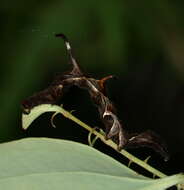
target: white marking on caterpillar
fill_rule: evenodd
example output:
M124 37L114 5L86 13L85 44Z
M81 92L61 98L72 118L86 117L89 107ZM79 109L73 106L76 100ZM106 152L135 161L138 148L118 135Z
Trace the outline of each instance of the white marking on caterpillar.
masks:
M71 46L70 46L69 42L66 42L66 44L67 50L71 50Z

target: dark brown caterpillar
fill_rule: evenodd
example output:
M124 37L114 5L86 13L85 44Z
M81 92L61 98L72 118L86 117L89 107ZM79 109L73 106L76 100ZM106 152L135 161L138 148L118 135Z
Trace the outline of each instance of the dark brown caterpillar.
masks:
M38 105L47 103L52 104L57 104L58 101L65 93L71 86L76 86L83 89L87 90L91 98L98 109L100 117L105 127L106 139L111 139L118 144L118 150L125 148L131 148L131 147L135 148L143 146L152 148L161 155L166 162L169 158L168 153L164 144L161 140L156 134L151 131L147 131L139 134L129 134L124 128L117 116L116 110L113 104L109 99L106 94L105 85L106 81L114 77L112 75L105 77L99 80L86 76L81 70L78 64L73 56L70 44L68 40L64 34L57 34L56 37L60 37L64 40L67 51L68 52L70 61L72 65L72 70L63 74L58 76L51 84L50 86L43 90L26 99L22 102L23 112L29 114L32 108Z

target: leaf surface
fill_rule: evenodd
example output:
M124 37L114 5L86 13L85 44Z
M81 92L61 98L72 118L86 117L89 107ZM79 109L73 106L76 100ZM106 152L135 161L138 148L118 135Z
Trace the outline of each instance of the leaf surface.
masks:
M85 189L91 190L96 189L118 190L122 189L127 190L161 190L184 181L184 177L180 174L155 180L139 175L127 167L108 156L86 145L70 141L56 139L42 138L29 138L2 144L0 146L0 187L4 190L8 190L12 189L17 190L25 189L44 190L50 189L55 190L60 189L67 190L74 189L78 190Z

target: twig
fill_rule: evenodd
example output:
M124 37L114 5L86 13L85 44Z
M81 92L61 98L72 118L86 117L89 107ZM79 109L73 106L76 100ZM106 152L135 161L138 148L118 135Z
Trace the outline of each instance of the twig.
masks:
M156 176L161 177L166 177L167 175L154 168L148 164L146 162L139 159L131 154L125 150L118 151L117 148L117 144L116 144L111 140L105 140L105 139L104 135L98 132L88 125L81 121L70 113L62 108L60 109L60 113L66 117L67 118L73 121L87 130L91 133L92 133L96 136L104 143L112 148L116 151L118 152L127 158L132 162L140 166L146 170L150 172Z

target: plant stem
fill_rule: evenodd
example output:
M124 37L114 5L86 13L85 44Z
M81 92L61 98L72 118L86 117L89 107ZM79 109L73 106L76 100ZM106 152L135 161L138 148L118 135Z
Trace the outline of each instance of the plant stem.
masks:
M150 172L154 175L162 178L168 176L158 170L154 168L148 164L146 162L139 159L131 154L125 150L118 151L117 149L117 145L111 140L105 140L105 136L93 129L93 128L81 121L70 113L62 108L61 107L60 113L66 117L67 118L73 121L81 126L98 137L101 141L115 150L127 158L132 162L133 162Z

